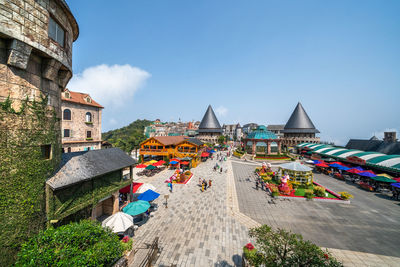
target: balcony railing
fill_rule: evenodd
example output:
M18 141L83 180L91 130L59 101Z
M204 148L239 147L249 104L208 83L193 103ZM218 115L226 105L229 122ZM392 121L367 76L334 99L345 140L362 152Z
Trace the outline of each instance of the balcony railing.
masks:
M163 152L167 153L169 151L166 149L141 149L138 151L143 152Z

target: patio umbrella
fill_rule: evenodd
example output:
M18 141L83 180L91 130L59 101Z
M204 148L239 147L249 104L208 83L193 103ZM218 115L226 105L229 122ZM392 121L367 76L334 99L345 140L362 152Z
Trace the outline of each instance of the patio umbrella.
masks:
M160 166L166 163L165 161L161 160L157 162L151 165L155 166Z
M330 165L332 166L332 164L342 165L343 167L344 164L340 162L336 161L329 164Z
M176 161L171 161L168 163L172 164L176 164L180 162Z
M392 183L391 186L398 188L400 188L400 183Z
M314 164L314 161L312 160L308 160L306 161L305 162L305 163L312 164Z
M393 178L393 180L397 180L395 181L400 182L400 177L398 178ZM390 178L389 177L389 179L390 179Z
M149 189L150 190L145 191L145 192L138 196L138 200L151 201L152 201L158 198L160 195L159 193L155 192L154 191Z
M147 211L150 207L150 203L146 201L141 200L137 200L139 201L132 202L123 208L123 212L128 214L132 216L138 215Z
M379 182L395 183L396 181L392 179L388 178L384 176L374 176L376 177L371 177L371 179L372 179Z
M347 171L347 172L355 174L357 174L361 172L360 170L353 168L348 170Z
M125 232L129 227L133 226L133 217L125 213L121 212L118 212L114 214L105 219L102 223L102 227L107 227L109 228L115 233Z
M137 168L145 168L148 166L144 164L140 164L135 167Z
M143 193L148 190L149 190L149 189L154 191L157 189L154 186L148 183L146 183L141 186L139 188L136 192L137 193Z
M326 168L330 166L325 163L320 163L315 165L316 166Z
M333 164L329 164L330 167L339 168L343 167L344 166L336 163L331 163Z
M157 161L156 160L155 160L148 161L152 164L157 163Z
M336 167L340 170L342 170L346 171L352 169L350 168L345 166Z
M362 172L365 170L361 167L359 166L353 168L356 169Z
M183 165L188 165L190 163L186 161L184 161L180 163Z
M366 177L370 177L370 178L378 176L370 172L366 171L365 171L363 172L358 173L358 175ZM384 177L387 179L389 178Z
M156 167L152 165L149 165L144 169L148 170L152 170L156 169Z
M319 164L323 162L319 160L318 160L313 160L314 165L315 164Z

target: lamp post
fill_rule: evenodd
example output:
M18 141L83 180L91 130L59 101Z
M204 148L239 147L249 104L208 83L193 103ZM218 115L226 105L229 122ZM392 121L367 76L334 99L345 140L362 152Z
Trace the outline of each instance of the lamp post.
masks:
M168 208L168 201L169 195L168 194L164 195L164 197L166 202L165 203L165 207Z

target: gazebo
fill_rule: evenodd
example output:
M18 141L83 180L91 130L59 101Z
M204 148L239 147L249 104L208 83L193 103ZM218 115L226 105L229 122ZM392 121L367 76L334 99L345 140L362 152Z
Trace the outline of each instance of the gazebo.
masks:
M292 163L287 163L279 165L279 171L282 177L286 174L288 174L290 178L289 180L293 183L294 182L300 184L308 184L306 185L312 184L313 180L313 178L312 169L304 165L297 162L290 162Z
M263 125L259 125L257 129L248 134L248 136L243 140L246 151L250 154L263 154L267 155L274 154L281 154L281 142L282 140L278 138L275 134L267 130L267 128Z

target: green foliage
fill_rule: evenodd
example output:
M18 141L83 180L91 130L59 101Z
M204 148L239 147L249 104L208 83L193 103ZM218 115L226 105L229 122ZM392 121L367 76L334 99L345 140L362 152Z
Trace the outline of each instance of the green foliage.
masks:
M320 186L316 186L313 188L313 192L315 196L320 197L325 197L325 188L324 188Z
M18 255L18 259L15 265L18 266L109 266L123 255L124 248L117 235L113 234L109 229L103 229L99 223L88 220L84 220L78 223L73 223L56 228L51 228L41 232L22 245L22 249Z
M249 258L252 265L257 266L305 266L330 266L334 267L343 265L330 255L329 252L323 250L311 242L303 240L302 236L280 229L274 231L267 224L260 227L251 229L249 233L250 237L255 238L255 248L257 249L256 253Z
M61 156L61 143L60 122L52 108L47 105L47 97L43 96L39 101L28 101L28 99L15 103L8 98L0 104L0 223L2 230L0 234L0 266L7 266L12 264L22 243L45 227L46 223L44 186L47 178L52 174L59 163ZM43 158L40 145L51 145L51 159Z
M226 137L222 135L220 136L219 136L217 140L218 142L218 144L223 144L225 142L226 138Z
M253 265L255 265L254 263L257 261L258 257L257 249L253 248L255 249L250 250L246 247L243 247L243 253L245 258Z
M121 240L121 242L120 240L123 250L124 251L128 251L132 250L133 243L133 239L131 237L127 243L126 241L126 243Z
M140 143L147 139L144 133L144 129L152 123L148 120L136 120L127 126L117 129L106 132L102 134L103 140L111 143L114 147L118 147L127 152L131 152L133 149L138 148Z
M304 192L304 197L308 199L312 199L314 197L313 192L313 190L311 189L305 189Z

